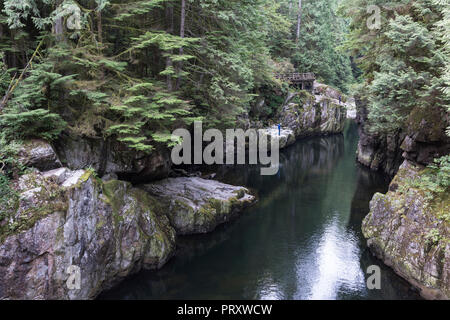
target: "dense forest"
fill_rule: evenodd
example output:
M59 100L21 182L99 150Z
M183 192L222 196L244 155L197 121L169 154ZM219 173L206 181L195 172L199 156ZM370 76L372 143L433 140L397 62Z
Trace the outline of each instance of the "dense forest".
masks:
M389 1L348 0L343 3L340 9L343 14L352 18L345 46L356 59L363 73L363 82L355 87L355 92L364 99L368 99L368 125L373 133L388 135L403 130L413 137L426 133L428 142L445 140L445 130L450 137L449 117L450 111L450 6L449 0ZM424 176L419 184L429 191L446 193L450 185L450 156L444 152L430 167L428 174ZM376 4L380 10L380 19L378 28L369 28L368 13L367 7Z
M273 71L295 69L303 72L314 72L324 81L345 90L352 79L349 57L339 50L346 28L345 20L336 16L337 1L300 1L300 9L296 1L259 0L255 1L182 1L154 0L145 1L4 1L1 12L2 92L8 90L0 108L3 114L1 120L3 139L18 139L36 136L53 139L63 130L70 130L80 135L106 137L113 136L130 147L144 151L151 151L154 144L170 141L171 128L190 123L194 119L203 118L208 125L222 127L232 124L249 110L258 95L272 96L275 90L283 89L281 83L274 78Z
M205 0L195 1L154 0L134 1L8 0L0 3L0 97L0 161L4 172L18 172L14 155L21 141L30 138L43 138L51 142L63 131L83 137L116 139L134 150L150 153L157 145L170 145L172 129L190 125L196 119L202 119L205 126L221 128L243 126L241 119L247 117L260 96L270 101L265 108L251 113L252 119L268 118L281 104L288 85L275 78L274 73L294 71L315 73L319 80L347 92L354 79L350 59L342 47L348 24L346 19L336 14L339 1L258 0L254 1Z

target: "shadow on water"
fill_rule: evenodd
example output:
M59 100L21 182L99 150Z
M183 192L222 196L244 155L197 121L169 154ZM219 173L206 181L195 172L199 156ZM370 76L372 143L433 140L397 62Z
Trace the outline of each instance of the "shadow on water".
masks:
M142 272L128 279L99 298L104 299L419 299L407 283L369 254L360 230L362 220L369 210L369 202L375 192L386 192L389 181L386 177L360 167L354 162L358 136L354 122L349 122L343 134L300 141L280 154L280 173L274 176L261 176L258 166L220 167L217 178L223 182L250 187L258 192L260 200L256 205L248 209L238 220L220 227L211 234L178 239L177 255L161 270ZM374 263L382 268L382 290L367 290L365 270Z

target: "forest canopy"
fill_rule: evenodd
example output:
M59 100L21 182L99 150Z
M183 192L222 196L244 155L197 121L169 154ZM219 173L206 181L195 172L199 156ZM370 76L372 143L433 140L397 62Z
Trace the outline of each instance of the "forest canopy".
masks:
M0 105L0 127L5 139L10 141L36 137L54 140L63 130L86 137L114 138L136 150L150 152L159 144L170 144L172 128L189 125L196 119L203 119L206 125L218 127L239 126L259 96L278 102L275 92L283 92L285 86L274 77L274 72L285 71L314 72L321 81L346 91L353 79L350 58L341 48L347 28L347 21L336 14L339 0L281 0L128 0L124 1L106 0L5 0L0 5L0 86L2 101ZM271 108L277 108L280 104L272 103Z

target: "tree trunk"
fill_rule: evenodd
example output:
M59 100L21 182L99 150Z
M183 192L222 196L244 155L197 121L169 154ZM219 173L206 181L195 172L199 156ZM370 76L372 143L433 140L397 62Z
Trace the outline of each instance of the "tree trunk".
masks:
M173 34L174 28L174 17L173 4L169 2L169 3L166 4L166 17L167 29L167 33L172 34ZM172 76L170 74L166 76L167 88L170 91L174 90L173 89ZM167 69L173 66L173 62L169 55L166 60L166 69ZM170 55L173 52L169 52Z
M57 41L63 41L64 39L64 28L63 23L64 21L62 17L58 19L53 23L52 30L53 34L55 34L55 37ZM57 4L57 6L61 5L62 1L58 1Z
M296 40L297 44L299 41L300 37L301 23L302 5L302 0L299 0L298 6L297 23Z
M98 41L101 43L103 43L102 32L102 14L100 10L98 11L97 12L97 23Z
M53 25L53 32L55 35L57 41L63 41L64 39L64 34L63 36L64 31L63 22L63 18L60 18L56 20Z
M183 39L185 36L185 26L186 6L186 2L185 0L181 0L181 8L180 29L180 37ZM176 90L179 90L181 85L181 73L183 64L181 60L178 65L177 72L178 77L177 78L176 86ZM180 55L183 55L184 51L184 47L180 47L179 52Z

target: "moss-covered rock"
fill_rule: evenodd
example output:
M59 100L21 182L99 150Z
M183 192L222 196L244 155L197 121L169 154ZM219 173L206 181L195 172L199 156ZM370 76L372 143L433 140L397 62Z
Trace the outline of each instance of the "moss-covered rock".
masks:
M306 91L301 91L289 96L284 105L277 114L277 121L282 124L283 129L291 130L294 134L295 138L301 138L311 136L339 133L343 131L347 114L346 109L344 105L340 105L338 101L339 97L335 98L334 95L328 96L327 94L335 91L325 90L324 93L314 95Z
M94 298L103 290L125 277L144 268L159 268L171 257L175 248L175 233L158 201L143 191L132 187L129 183L115 180L105 183L96 177L94 172L90 170L69 171L63 173L59 170L44 174L35 172L22 178L16 185L21 196L18 208L6 225L2 226L0 248L0 299L85 299ZM65 284L69 277L68 268L73 265L79 267L81 272L80 288L72 290Z
M399 274L419 289L425 298L436 299L450 299L450 222L444 213L450 212L450 196L446 193L441 193L432 197L419 187L415 186L410 182L423 173L423 168L405 161L390 186L390 190L386 195L376 194L373 198L370 205L371 210L368 216L364 219L362 228L364 235L368 240L368 245L375 254Z
M242 187L237 187L225 184L212 180L208 180L192 177L190 178L171 178L158 182L141 186L141 188L153 196L160 200L165 212L168 216L172 225L176 230L178 234L185 235L189 234L206 233L215 229L218 225L228 221L233 218L246 207L255 201L255 197L250 194L248 190Z

